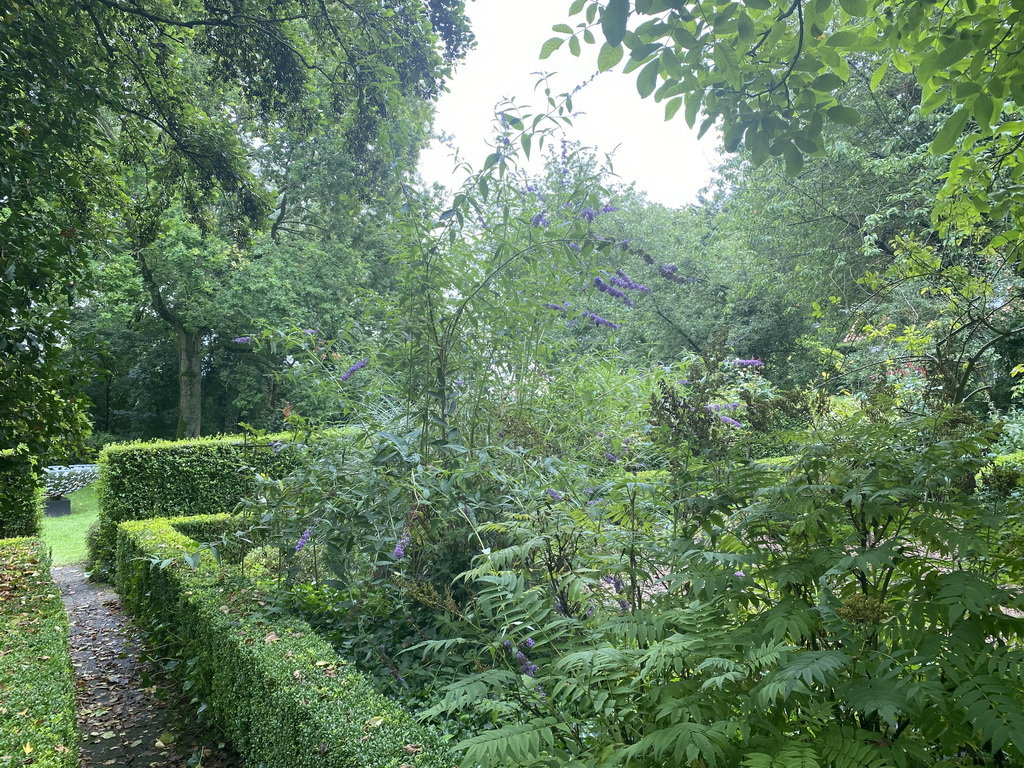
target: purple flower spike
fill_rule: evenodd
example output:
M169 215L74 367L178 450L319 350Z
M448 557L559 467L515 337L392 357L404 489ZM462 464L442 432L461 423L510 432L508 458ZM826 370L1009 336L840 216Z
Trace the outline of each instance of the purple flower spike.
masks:
M301 552L303 548L307 545L311 537L313 530L312 528L308 528L302 533L295 546L295 553Z
M407 532L405 532L402 537L396 545L392 555L393 559L398 560L402 559L405 555L405 550L411 540L411 535Z
M619 211L620 209L619 207L612 205L606 205L601 208L599 212L603 214L606 213L610 213Z
M737 359L732 361L732 364L737 367L760 367L764 366L764 362L758 359Z
M235 337L237 338L232 339L233 342L239 344L248 344L252 341L251 337L247 336Z
M549 221L545 217L543 213L537 213L531 220L531 225L534 227L545 227L549 225Z
M367 357L354 363L341 377L341 381L348 381L352 375L367 365L369 361Z
M568 245L569 249L575 252L579 252L583 249L578 243L574 242L570 242Z
M312 336L317 334L317 330L315 329L303 329L303 334Z
M555 502L561 501L563 498L561 494L553 488L550 488L546 490L547 495L551 497Z
M738 421L727 416L723 416L725 415L719 417L722 422L728 425L736 427L742 427L743 425Z
M604 453L604 458L608 461L613 463L617 462L617 458L614 454L610 452Z
M528 637L519 645L528 649L532 649L535 645L535 641L532 637Z
M597 211L589 207L583 209L580 213L578 218L579 218L587 222L593 222L597 215Z

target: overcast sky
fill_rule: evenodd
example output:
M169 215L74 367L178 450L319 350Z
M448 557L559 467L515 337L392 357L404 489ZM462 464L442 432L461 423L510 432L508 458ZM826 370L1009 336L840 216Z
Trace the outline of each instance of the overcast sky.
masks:
M566 44L546 60L538 59L542 42L556 35L550 29L556 23L568 23L574 27L583 17L567 18L570 0L476 0L466 5L478 46L463 60L438 104L434 130L452 134L463 158L478 168L487 154L486 139L492 135L494 107L503 97L514 97L518 103L541 108L544 96L533 91L540 71L552 73L552 94L568 91L589 79L596 70L597 46L584 46L580 58L572 57ZM671 122L664 122L664 105L638 96L634 76L607 71L574 96L574 108L579 113L566 137L605 152L614 151L613 168L622 183L636 182L652 201L675 207L691 203L710 178L710 167L715 162L716 140L711 131L699 143L679 113ZM435 146L424 153L420 169L425 178L453 188L460 185L465 175L453 175L453 164L448 149Z

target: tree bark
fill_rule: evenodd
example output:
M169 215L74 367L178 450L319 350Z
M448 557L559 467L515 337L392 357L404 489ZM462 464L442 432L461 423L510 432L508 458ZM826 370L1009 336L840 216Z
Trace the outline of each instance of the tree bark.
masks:
M201 433L202 373L203 344L201 332L187 330L179 325L175 327L178 348L179 368L179 416L177 434L178 438L192 438L199 437Z

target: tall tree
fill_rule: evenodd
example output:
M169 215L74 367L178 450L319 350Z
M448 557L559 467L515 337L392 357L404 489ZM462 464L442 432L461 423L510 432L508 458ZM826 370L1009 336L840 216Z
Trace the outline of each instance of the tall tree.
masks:
M206 230L216 218L221 235L238 243L263 226L273 208L265 181L254 176L252 160L255 150L286 130L295 143L320 135L325 125L342 126L348 141L380 156L393 144L386 136L408 116L409 105L425 103L439 91L449 66L471 43L460 0L433 0L386 8L375 2L242 1L223 8L197 2L93 0L87 3L43 0L11 7L1 31L0 86L4 104L0 126L13 140L3 142L2 251L6 313L4 348L38 350L35 362L8 354L4 360L5 394L33 389L8 386L34 366L35 376L56 386L62 319L51 310L39 311L38 327L31 331L30 310L72 299L86 273L90 248L113 237L102 230L111 224L127 233L137 253L150 246L158 236L163 212L180 203L186 214ZM14 414L23 412L27 397L4 407L6 451L26 443L14 434L36 431L14 428ZM151 189L162 188L167 196L134 195L141 187L119 183L126 167L141 172ZM51 410L42 420L60 423L59 412Z

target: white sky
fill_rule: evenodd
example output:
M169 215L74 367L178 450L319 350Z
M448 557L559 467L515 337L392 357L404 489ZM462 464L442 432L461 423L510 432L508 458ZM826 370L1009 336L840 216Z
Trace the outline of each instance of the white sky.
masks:
M478 169L488 153L486 142L493 132L494 106L504 97L514 97L517 103L533 106L539 111L545 97L533 91L538 71L554 73L550 83L553 95L567 91L586 81L596 70L597 46L584 45L580 58L572 57L566 44L543 62L538 57L543 42L556 34L550 30L555 23L567 23L574 28L584 17L567 17L570 0L477 0L467 3L467 11L478 45L460 65L438 104L434 130L452 134L462 157ZM622 183L635 182L652 200L674 208L696 201L697 193L709 182L716 155L717 136L711 130L699 143L679 112L671 122L664 122L664 104L640 98L635 88L635 72L629 75L613 71L604 73L574 97L574 109L579 113L565 137L605 153L614 150L613 168ZM455 174L449 149L435 145L423 153L420 170L426 180L457 189L466 174Z

